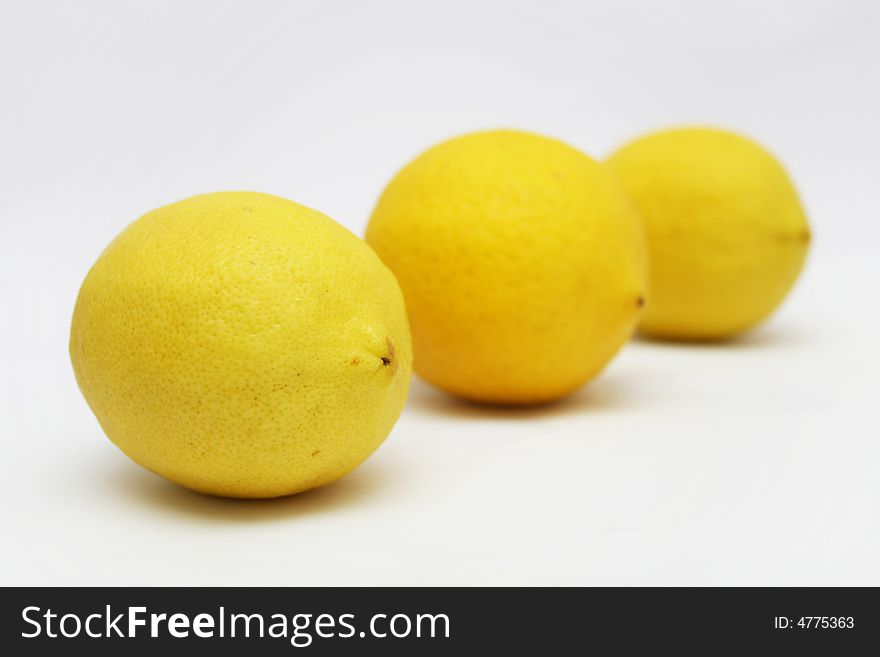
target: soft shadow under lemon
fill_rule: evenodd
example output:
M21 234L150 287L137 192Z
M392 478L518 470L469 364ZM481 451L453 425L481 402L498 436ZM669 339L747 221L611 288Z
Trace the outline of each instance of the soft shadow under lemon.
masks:
M658 337L641 333L637 333L634 339L640 344L675 348L694 349L725 349L781 348L799 344L807 339L804 334L785 326L771 325L758 327L738 334L721 338L705 339L683 339Z
M522 420L539 419L554 416L563 416L581 413L613 411L634 407L638 402L625 385L625 381L613 374L603 374L600 378L562 399L540 404L519 406L478 403L451 395L415 378L412 383L407 409L418 413L484 420L503 419Z
M334 512L372 502L395 475L379 461L365 463L353 472L326 486L290 496L266 499L241 499L217 497L194 492L138 467L120 458L113 467L95 475L105 494L124 499L134 506L140 506L164 513L220 523L287 521L313 514Z

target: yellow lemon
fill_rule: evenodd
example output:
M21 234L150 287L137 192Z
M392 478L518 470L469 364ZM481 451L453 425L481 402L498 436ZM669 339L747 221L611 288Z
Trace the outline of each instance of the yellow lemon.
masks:
M137 463L182 485L201 492L232 497L269 497L294 493L326 484L351 471L377 448L391 430L405 401L411 372L411 342L402 296L394 277L365 243L324 215L290 201L265 194L233 192L200 195L150 212L127 227L106 249L86 276L78 297L72 323L70 351L79 386L109 438Z
M367 240L399 278L412 324L416 373L446 391L474 400L497 403L537 403L560 398L598 374L632 333L645 304L646 252L640 221L620 184L595 161L560 141L519 131L492 131L461 136L427 150L397 174L380 198L367 230Z
M811 237L806 217L790 179L778 161L762 147L739 135L715 129L685 128L650 134L622 148L608 160L608 165L624 183L644 220L649 243L651 302L639 329L646 334L672 339L714 339L732 335L754 326L769 315L787 295L802 267Z

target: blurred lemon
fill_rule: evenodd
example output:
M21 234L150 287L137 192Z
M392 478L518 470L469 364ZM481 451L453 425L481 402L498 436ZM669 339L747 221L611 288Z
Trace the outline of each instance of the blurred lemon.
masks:
M619 182L591 158L560 141L519 131L491 131L462 136L429 149L401 170L382 194L367 230L367 240L395 274L403 290L412 326L416 372L426 380L451 393L479 401L511 404L544 402L568 394L598 374L632 333L645 304L646 249L640 221Z
M779 162L763 148L741 136L716 129L686 128L650 134L622 148L608 160L608 166L623 182L644 219L649 243L651 302L639 329L649 335L677 339L718 339L748 329L767 317L789 292L804 263L810 239L807 220L791 181Z

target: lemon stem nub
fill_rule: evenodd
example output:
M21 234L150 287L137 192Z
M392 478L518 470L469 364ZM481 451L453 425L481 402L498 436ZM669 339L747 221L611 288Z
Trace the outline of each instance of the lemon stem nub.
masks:
M398 365L395 360L396 352L394 345L390 338L386 338L386 355L382 356L381 359L384 367L391 367L392 373L396 373Z

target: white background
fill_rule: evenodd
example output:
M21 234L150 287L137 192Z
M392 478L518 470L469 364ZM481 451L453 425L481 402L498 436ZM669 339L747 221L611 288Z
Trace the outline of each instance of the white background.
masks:
M0 463L2 584L676 584L880 584L880 422L878 312L880 4L868 2L424 2L1 2L0 7ZM277 501L232 501L199 496L169 484L128 461L103 435L76 387L67 355L67 334L76 292L89 266L114 235L146 210L198 193L228 189L269 191L318 208L361 235L376 198L395 170L424 148L457 133L492 127L517 127L557 136L599 158L644 130L690 122L724 125L753 136L777 153L791 171L811 218L816 239L807 268L792 296L767 325L740 340L721 346L676 346L635 341L592 385L562 404L536 410L496 410L464 405L416 382L404 413L387 443L355 473L327 489Z

